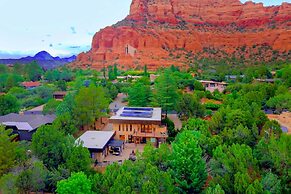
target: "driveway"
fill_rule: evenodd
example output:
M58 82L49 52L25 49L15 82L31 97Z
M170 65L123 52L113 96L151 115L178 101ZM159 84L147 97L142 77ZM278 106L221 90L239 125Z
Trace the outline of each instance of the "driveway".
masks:
M177 114L168 114L168 118L174 122L175 128L176 129L181 129L182 127L182 122L179 118Z
M119 93L116 98L112 103L110 103L109 107L111 111L113 110L117 110L127 105L128 104L123 102L124 98L128 97L124 94L123 93Z
M107 156L105 158L100 165L107 165L112 163L115 162L121 163L129 159L129 157L133 150L136 154L138 150L139 153L142 153L146 144L142 144L126 143L124 147L124 148L119 156L117 156L110 154Z

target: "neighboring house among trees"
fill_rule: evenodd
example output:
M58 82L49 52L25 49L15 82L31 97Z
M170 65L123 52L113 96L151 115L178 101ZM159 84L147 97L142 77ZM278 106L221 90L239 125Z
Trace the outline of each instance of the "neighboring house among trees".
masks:
M66 91L58 91L53 93L53 97L54 99L62 101L65 97L67 93Z
M44 125L51 124L52 124L55 119L55 115L37 115L31 114L25 115L27 114L21 114L11 113L9 114L4 116L0 116L0 124L5 125L6 129L11 128L9 129L13 129L13 134L17 134L19 138L20 141L23 140L31 141L33 133L35 133L38 128Z
M225 78L227 81L236 81L238 79L242 79L246 76L244 75L226 75Z
M116 79L119 80L127 80L125 81L132 79L132 80L136 80L142 78L142 76L126 75L128 76L117 76Z
M275 83L276 79L255 79L254 82L258 82L267 83Z
M116 139L122 140L131 143L138 143L136 144L150 142L157 146L161 143L165 142L168 135L166 126L162 126L161 119L161 108L145 108L135 107L137 108L129 107L123 107L117 111L116 115L112 116L108 122L113 123L113 129L116 133Z
M210 81L200 80L200 82L205 88L207 90L211 92L215 92L213 91L218 90L219 92L223 92L225 89L227 85L228 84L224 82L220 82Z
M40 86L42 84L40 82L36 82L30 81L32 82L22 82L21 85L22 86L26 88L27 89L32 89Z

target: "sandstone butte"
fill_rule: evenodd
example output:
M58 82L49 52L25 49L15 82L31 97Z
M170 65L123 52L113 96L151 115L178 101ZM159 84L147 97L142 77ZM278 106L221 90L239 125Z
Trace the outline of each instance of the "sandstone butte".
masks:
M129 14L126 18L114 25L103 29L96 33L93 38L91 50L85 53L80 53L72 66L75 67L99 69L115 64L120 68L126 69L139 67L142 68L145 64L150 69L155 69L172 65L185 67L189 62L189 58L194 55L199 54L205 57L211 57L209 50L218 50L228 57L232 56L236 52L243 48L245 57L250 57L254 49L260 46L271 48L271 52L287 57L290 60L291 40L291 3L283 3L279 6L264 7L263 3L254 3L250 1L243 4L238 0L132 0ZM260 50L259 55L263 55Z

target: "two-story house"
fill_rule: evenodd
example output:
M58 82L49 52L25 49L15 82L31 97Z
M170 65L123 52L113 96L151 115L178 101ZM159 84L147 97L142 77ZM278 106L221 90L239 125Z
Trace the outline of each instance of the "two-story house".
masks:
M113 130L116 132L115 139L123 140L123 141L131 143L137 143L135 144L150 142L155 146L159 146L159 144L165 142L168 136L167 131L167 127L162 125L161 118L162 117L161 108L129 107L123 107L118 110L115 115L110 118L109 122L113 124Z

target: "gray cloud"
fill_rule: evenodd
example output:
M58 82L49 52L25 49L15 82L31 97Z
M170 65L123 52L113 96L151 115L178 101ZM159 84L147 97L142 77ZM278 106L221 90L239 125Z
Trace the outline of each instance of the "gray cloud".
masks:
M80 46L70 46L69 48L74 49L78 49L82 47Z
M76 34L77 33L75 27L71 26L73 27L70 27L71 32L72 34Z

